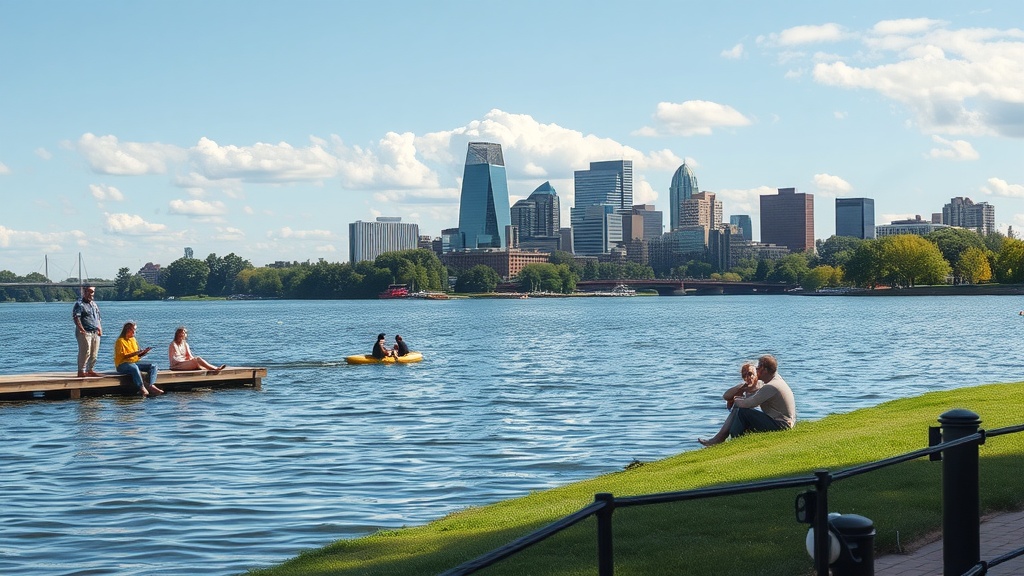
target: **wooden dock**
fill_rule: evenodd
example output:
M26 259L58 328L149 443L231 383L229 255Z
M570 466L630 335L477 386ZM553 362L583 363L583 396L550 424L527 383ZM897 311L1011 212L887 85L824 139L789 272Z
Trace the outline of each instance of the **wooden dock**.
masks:
M134 388L130 376L111 372L104 372L98 377L77 378L74 373L58 372L49 372L24 375L0 375L0 399L34 398L38 393L48 398L80 398L83 393L87 395L118 394L131 393ZM159 370L157 386L165 391L190 390L196 388L242 387L261 388L262 378L267 377L267 369L256 367L227 367L218 373L203 370L183 371Z

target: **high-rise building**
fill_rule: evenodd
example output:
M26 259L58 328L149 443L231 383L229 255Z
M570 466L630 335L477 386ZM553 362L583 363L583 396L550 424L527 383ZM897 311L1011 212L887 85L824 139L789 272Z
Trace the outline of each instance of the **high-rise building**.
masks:
M685 163L676 170L672 178L670 186L670 206L669 210L670 216L670 226L669 231L673 231L683 225L682 219L683 205L684 201L688 200L695 194L700 192L696 177L690 168Z
M814 248L814 207L812 194L797 193L795 188L778 188L778 195L760 195L760 221L761 243L774 244L787 247L791 252L803 252Z
M995 231L995 220L994 207L986 202L975 203L970 198L960 197L953 197L950 202L943 207L942 218L942 224L972 229L983 235L989 234Z
M875 239L874 200L869 198L836 198L835 205L836 230L835 235L840 236L851 237L863 239Z
M375 222L366 222L358 221L349 224L349 247L350 263L354 264L366 260L375 260L377 256L386 252L416 249L419 244L419 229L418 224L402 223L400 217L378 217Z
M469 142L461 193L459 217L459 235L456 249L503 248L507 245L504 236L507 225L511 225L507 177L500 144L483 142Z
M622 217L632 214L633 182L632 161L628 160L590 162L590 170L579 170L574 172L575 205L570 212L573 235L573 245L577 253L594 255L608 253L613 246L622 241ZM591 209L600 206L600 210Z
M701 192L693 195L682 203L680 226L705 226L710 230L721 228L723 213L723 207L722 202L717 200L715 194L710 192Z
M752 221L749 215L731 215L729 224L737 227L742 240L749 242L752 241Z
M545 182L532 192L528 198L518 201L511 207L511 223L519 228L520 237L524 240L536 237L550 237L559 235L560 223L560 202L556 192L549 182Z
M663 215L661 211L656 210L654 205L634 205L632 209L632 214L629 218L624 218L623 233L624 239L631 239L650 240L663 234Z

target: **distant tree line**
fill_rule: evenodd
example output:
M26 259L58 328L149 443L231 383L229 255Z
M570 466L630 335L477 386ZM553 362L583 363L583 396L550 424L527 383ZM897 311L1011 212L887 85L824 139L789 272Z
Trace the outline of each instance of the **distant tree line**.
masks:
M983 236L969 229L943 228L925 236L901 235L868 240L834 236L816 242L816 253L795 253L776 260L743 260L727 272L713 272L711 264L696 259L669 270L664 276L675 278L699 277L730 281L763 281L802 285L806 290L843 286L875 287L881 285L897 287L947 283L977 283L981 282L1024 283L1024 241L998 233ZM222 257L212 253L204 259L180 258L162 269L158 286L150 283L125 267L119 270L113 288L97 288L98 300L156 300L168 297L245 295L259 298L334 299L374 298L391 283L407 284L411 290L448 291L450 275L456 277L455 293L492 293L503 279L492 269L483 265L464 270L448 270L431 250L417 249L381 254L376 260L355 263L297 262L290 266L257 268L234 252ZM572 293L580 280L655 279L653 268L631 262L602 263L592 260L582 264L569 252L554 251L547 263L525 265L516 280L519 291ZM75 289L59 287L0 287L0 301L73 301L78 297ZM37 272L23 277L2 269L0 283L40 283L48 280Z

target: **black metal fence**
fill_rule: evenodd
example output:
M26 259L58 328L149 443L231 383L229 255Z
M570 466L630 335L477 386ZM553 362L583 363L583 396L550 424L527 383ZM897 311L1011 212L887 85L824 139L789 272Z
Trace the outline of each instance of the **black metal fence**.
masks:
M471 574L494 564L593 516L597 522L597 564L599 576L614 576L613 512L620 508L743 494L798 487L814 488L798 496L798 519L814 527L813 551L815 573L819 576L828 576L831 547L828 511L828 491L832 483L926 456L942 462L942 505L943 573L949 575L982 576L991 568L1024 554L1024 547L987 561L980 559L979 447L988 438L1024 431L1024 424L988 431L980 429L981 419L970 410L956 409L942 414L938 420L941 426L930 428L930 446L916 451L838 471L818 470L813 475L683 491L626 497L619 497L606 493L596 494L593 503L540 529L445 572L440 576L459 576ZM873 564L863 573L873 574Z

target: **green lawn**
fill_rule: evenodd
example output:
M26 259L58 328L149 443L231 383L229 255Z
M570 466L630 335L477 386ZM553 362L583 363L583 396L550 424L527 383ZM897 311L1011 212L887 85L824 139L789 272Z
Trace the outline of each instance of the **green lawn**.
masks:
M968 408L981 416L983 428L992 429L1024 423L1023 383L990 385L932 393L800 424L790 432L748 435L711 448L699 449L623 471L483 507L466 509L420 527L384 531L307 552L277 567L250 572L259 576L324 575L418 575L442 572L552 522L591 503L596 492L609 492L621 497L810 474L822 468L834 471L926 447L928 426L937 425L937 416L952 408ZM780 489L764 493L617 509L613 521L616 575L674 574L715 575L787 575L811 573L813 565L804 548L807 526L794 521L794 497L804 489ZM875 555L893 552L941 528L941 464L924 458L831 484L830 511L861 514L873 520L876 527ZM591 518L480 573L487 575L591 575L596 573L596 522ZM981 449L982 512L1024 508L1024 485L1019 472L1024 464L1024 433L993 437Z

